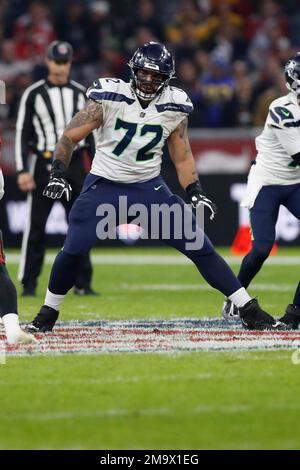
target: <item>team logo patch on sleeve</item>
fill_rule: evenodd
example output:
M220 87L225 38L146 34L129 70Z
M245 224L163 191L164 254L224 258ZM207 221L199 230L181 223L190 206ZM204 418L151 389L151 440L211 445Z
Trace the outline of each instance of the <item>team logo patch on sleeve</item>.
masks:
M99 79L96 79L93 83L91 87L89 88L99 89L103 88L102 87L101 83Z
M294 117L290 110L285 107L281 107L279 106L274 108L275 113L278 115L281 120L294 119Z

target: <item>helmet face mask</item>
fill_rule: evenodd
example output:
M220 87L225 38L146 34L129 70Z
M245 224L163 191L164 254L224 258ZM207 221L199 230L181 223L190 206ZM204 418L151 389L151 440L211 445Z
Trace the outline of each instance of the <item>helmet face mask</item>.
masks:
M135 91L138 96L145 101L152 100L160 91L165 85L165 81L168 79L161 74L145 69L134 69L133 74L134 72Z
M172 55L163 44L155 42L149 42L137 50L134 54L128 65L130 66L132 78L131 83L138 97L144 101L150 101L156 96L168 85L169 81L173 76L175 72L174 65L174 61Z
M300 53L297 54L297 55L292 58L286 63L285 68L286 86L288 89L290 91L297 95L297 96L300 95Z

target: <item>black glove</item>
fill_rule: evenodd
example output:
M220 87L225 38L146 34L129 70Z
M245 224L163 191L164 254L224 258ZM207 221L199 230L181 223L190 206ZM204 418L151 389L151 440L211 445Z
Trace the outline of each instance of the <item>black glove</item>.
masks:
M210 209L211 213L210 218L210 220L213 220L217 212L217 207L211 200L207 198L205 193L202 188L199 181L192 183L186 187L186 189L187 195L193 207L196 208L201 204L202 204Z
M50 178L49 182L43 191L43 195L50 198L55 199L60 199L64 194L68 203L71 199L72 189L69 183L66 178L67 167L64 163L59 160L54 160L52 166L50 173Z

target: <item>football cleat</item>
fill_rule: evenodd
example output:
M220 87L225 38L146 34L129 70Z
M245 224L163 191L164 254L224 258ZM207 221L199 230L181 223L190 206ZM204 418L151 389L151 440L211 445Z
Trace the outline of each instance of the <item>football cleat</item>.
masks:
M289 304L286 309L284 316L279 319L280 322L284 323L287 327L289 329L294 329L294 330L299 328L300 320L300 309L297 305Z
M10 344L33 344L38 342L36 338L32 335L27 333L21 329L20 330L14 337L13 337L6 341Z
M222 309L222 315L225 320L229 320L238 319L240 318L239 311L238 309L229 298L225 298L224 301Z
M240 316L242 324L245 329L252 330L286 330L287 328L285 324L280 321L276 321L273 317L261 309L256 298L251 300L244 305L244 306L239 308Z
M52 331L59 314L59 311L56 310L48 306L45 305L41 307L40 311L31 323L27 325L26 330L32 332L43 332Z

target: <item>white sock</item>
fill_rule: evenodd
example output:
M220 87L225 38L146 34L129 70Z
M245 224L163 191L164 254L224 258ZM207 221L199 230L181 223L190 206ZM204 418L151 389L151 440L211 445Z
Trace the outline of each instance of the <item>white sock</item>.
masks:
M239 289L238 290L228 297L233 303L237 308L243 307L246 303L250 301L251 299L250 295L249 295L244 287L243 287Z
M65 295L60 295L51 293L47 288L44 305L45 305L52 308L56 310L59 310L60 305L63 303Z
M14 342L16 336L20 333L21 329L19 323L19 318L17 314L15 313L8 313L10 314L6 314L2 317L2 321L5 329L7 340L9 343Z

